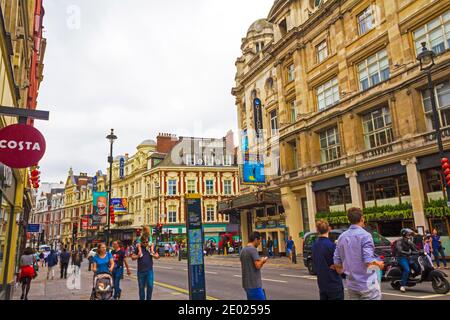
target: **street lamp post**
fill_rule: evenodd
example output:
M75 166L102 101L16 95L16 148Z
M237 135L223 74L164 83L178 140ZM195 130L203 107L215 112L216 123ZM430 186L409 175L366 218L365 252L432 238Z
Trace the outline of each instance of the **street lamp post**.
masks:
M434 59L436 55L433 50L428 50L425 42L422 42L422 52L418 54L417 59L420 63L420 67L421 71L425 71L427 76L429 94L430 94L431 105L433 117L433 122L435 129L436 138L439 151L439 155L441 159L445 157L441 131L440 120L438 111L436 106L436 102L433 83L432 78L431 69L435 64ZM446 180L444 173L441 170L441 178L443 183L445 184L447 200L447 205L450 209L450 187Z
M155 187L157 194L157 202L156 219L156 225L158 228L160 213L160 193L160 187L159 183L156 183ZM157 233L157 236L155 240L155 247L157 250L158 238L160 235L161 234Z
M108 200L107 221L107 229L105 233L106 237L106 246L109 246L110 228L110 208L111 204L112 188L112 177L113 155L113 145L117 137L114 133L114 129L111 129L111 133L105 138L108 139L110 143L110 154L108 158L109 165L109 181L108 196Z

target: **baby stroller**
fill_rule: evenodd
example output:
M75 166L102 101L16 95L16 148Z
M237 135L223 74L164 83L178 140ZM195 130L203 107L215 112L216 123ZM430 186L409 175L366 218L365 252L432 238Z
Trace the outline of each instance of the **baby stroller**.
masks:
M109 273L101 273L94 276L93 285L93 287L90 300L113 300L113 278L111 274Z

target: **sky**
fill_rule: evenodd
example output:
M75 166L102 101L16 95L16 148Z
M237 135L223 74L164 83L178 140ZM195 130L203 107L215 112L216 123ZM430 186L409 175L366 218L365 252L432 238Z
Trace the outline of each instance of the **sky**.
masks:
M46 154L40 163L41 181L50 182L64 181L71 166L75 173L83 172L92 175L98 170L106 171L109 146L106 136L113 127L118 138L114 146L114 155L135 154L136 146L146 139L155 139L160 132L186 136L217 138L225 136L227 130L237 130L237 116L234 98L231 94L236 71L235 62L240 55L241 40L253 22L261 18L266 18L274 0L127 0L45 0L44 37L48 40L44 60L44 79L39 90L38 109L50 111L50 121L36 121L36 127L46 136L47 146Z

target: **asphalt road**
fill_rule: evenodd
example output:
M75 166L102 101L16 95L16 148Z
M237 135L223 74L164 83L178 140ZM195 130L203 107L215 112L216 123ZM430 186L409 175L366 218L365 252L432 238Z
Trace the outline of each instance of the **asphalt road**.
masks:
M275 300L318 300L319 295L315 276L310 276L306 270L300 270L276 267L267 265L262 270L263 283L268 299ZM211 264L207 263L205 268L206 274L206 283L207 295L211 298L223 300L241 300L246 298L241 283L241 270L239 264L232 265L224 263L223 265ZM182 263L175 259L170 259L165 258L155 261L154 267L156 283L181 292L188 290L187 262L183 259ZM389 282L382 282L383 299L390 300L450 300L450 294L444 295L438 295L434 293L430 283L424 283L410 289L404 294L391 288ZM135 265L133 261L131 267L135 270Z

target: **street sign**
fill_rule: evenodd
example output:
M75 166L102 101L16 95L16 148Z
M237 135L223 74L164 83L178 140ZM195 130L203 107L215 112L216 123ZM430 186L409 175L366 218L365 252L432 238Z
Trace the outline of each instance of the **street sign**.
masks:
M16 124L0 129L0 161L9 167L18 169L31 167L37 165L44 155L46 148L46 143L44 138L40 131L31 126L23 124Z
M93 192L97 192L97 182L98 184L97 176L94 176L92 180L93 186Z
M206 300L205 272L204 267L203 245L204 233L203 235L201 200L201 195L191 194L186 196L187 222L186 220L187 236L188 264L189 290L189 294L190 300Z
M27 228L27 232L32 233L40 233L41 231L41 225L39 224L28 224Z
M125 162L125 158L123 157L121 157L119 161L119 173L120 179L123 179L124 177L124 172Z

